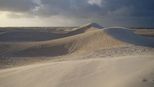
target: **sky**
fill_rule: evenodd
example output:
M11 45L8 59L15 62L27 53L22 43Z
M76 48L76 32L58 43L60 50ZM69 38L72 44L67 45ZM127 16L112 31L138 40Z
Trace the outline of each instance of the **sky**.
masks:
M76 26L81 25L92 22L98 23L104 26L109 27L115 26L130 27L154 27L154 0L0 0L0 27L5 27L14 26L14 27L18 26L22 26L26 27L35 26Z

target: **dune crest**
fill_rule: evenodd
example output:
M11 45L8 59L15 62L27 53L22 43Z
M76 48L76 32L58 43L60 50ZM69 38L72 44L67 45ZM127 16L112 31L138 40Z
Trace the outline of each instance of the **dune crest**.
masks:
M91 24L86 25L82 27L80 27L80 28L65 34L66 37L61 38L52 40L36 42L30 42L12 43L7 43L7 44L9 48L5 50L4 50L3 54L0 55L4 56L7 55L7 56L28 57L46 56L55 56L62 55L70 53L78 52L91 51L96 50L99 48L110 48L118 46L120 46L124 45L122 42L111 37L102 30L104 29L100 29L99 25L93 23ZM11 50L12 48L12 52ZM8 50L10 51L7 51Z
M130 45L137 45L150 47L154 47L154 39L149 38L137 35L128 29L122 28L104 28L99 25L95 23L89 23L91 24L84 25L74 30L67 33L63 34L63 37L55 39L48 40L46 41L28 42L22 42L18 43L14 42L6 43L1 43L0 47L1 46L4 47L4 45L6 49L2 49L3 51L0 55L1 56L12 57L10 56L17 57L47 57L60 56L68 54L77 53L84 53L101 49L106 49L120 47Z

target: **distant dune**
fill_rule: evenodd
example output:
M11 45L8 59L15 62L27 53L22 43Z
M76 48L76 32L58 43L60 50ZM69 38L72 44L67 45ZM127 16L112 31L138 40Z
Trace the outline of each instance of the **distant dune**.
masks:
M56 56L71 53L76 51L91 50L97 49L100 48L114 47L117 46L122 45L122 42L115 39L106 34L103 30L104 29L98 29L98 28L93 26L90 24L70 32L66 33L63 38L56 39L52 40L54 39L44 41L26 42L3 42L1 46L7 45L9 48L3 51L3 54L0 55L5 56L5 55L10 56L18 56L22 57L27 56L31 57L32 56ZM34 39L36 36L34 35ZM33 34L31 34L29 35L33 35ZM55 35L54 35L55 37L57 36ZM40 35L41 37L41 34Z
M123 46L130 44L135 45L148 46L153 47L154 45L154 39L152 38L148 38L137 35L131 31L127 29L119 28L104 28L94 23L93 23L78 28L73 31L63 34L55 34L40 32L38 33L34 32L30 32L28 35L27 32L19 32L13 33L14 37L10 37L9 36L9 33L7 33L7 36L4 35L4 37L7 37L9 38L5 39L3 36L3 34L0 38L4 38L0 40L2 40L0 47L0 48L3 52L0 53L1 56L16 57L35 57L54 56L58 56L76 52L92 51L100 49L104 49L116 47ZM35 41L36 40L32 40L36 38L40 39L46 38L47 40L47 38L50 40ZM17 39L16 40L16 41L10 42L2 41L4 40L3 39L11 41L12 40L11 38ZM20 34L22 35L17 36L16 37L16 33ZM30 41L26 41L26 38L27 40L31 40ZM21 40L25 40L25 41L21 41ZM23 35L21 34L26 33ZM12 32L12 31L10 32L11 34Z
M124 28L109 28L104 30L106 31L106 32L114 38L128 43L138 45L152 47L154 47L154 38L150 37L152 38L148 37L141 36L137 34L136 34L128 29Z
M0 70L0 87L153 87L154 85L154 51L154 38L149 36L148 37L135 33L134 30L120 27L105 28L95 23L91 23L82 26L67 30L58 31L60 30L26 30L4 30L0 32L0 68L4 68Z
M144 36L153 37L154 37L154 29L137 29L135 30L134 30L136 34Z

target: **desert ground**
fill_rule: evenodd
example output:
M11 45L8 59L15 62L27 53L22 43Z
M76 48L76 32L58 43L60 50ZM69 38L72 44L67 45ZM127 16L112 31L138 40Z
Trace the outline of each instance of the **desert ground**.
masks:
M107 28L99 25L95 23L90 23L85 25L77 27L63 27L57 28L58 27L49 28L51 27L38 28L40 27L32 28L0 28L0 87L154 87L154 29L133 29L121 27L111 27Z

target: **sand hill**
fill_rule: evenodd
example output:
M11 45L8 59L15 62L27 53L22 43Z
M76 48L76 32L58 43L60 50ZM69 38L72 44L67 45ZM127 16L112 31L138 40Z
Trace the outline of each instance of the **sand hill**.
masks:
M18 64L20 60L25 61L21 63L26 65L24 66L1 70L0 71L0 87L154 87L154 61L153 56L154 38L150 37L146 37L138 35L129 29L125 28L105 28L95 23L91 23L86 25L79 27L64 33L57 33L42 31L9 31L0 33L0 56L1 60L0 62L2 67L14 61ZM57 59L61 58L61 61L56 62L52 60L45 62L40 62L37 64L33 64L27 65L25 58L26 58L30 61L35 60L35 62L40 58L46 58L47 56L50 60L51 58ZM98 56L106 53L110 53L106 57ZM114 57L115 52L119 54L118 57ZM127 54L127 56L122 56L123 52ZM151 54L146 54L149 50ZM129 52L134 54L130 56ZM72 60L74 59L81 59L79 60ZM17 34L20 36L15 36Z
M48 40L44 41L26 42L27 41L21 42L7 42L1 43L1 50L3 51L0 55L3 56L18 56L22 57L27 56L29 57L34 56L56 56L70 53L78 51L87 51L94 50L100 48L106 48L120 46L125 45L119 40L117 40L113 38L101 29L100 28L100 27L97 28L96 24L89 24L73 31L69 32L62 36L65 36L61 38ZM56 36L55 34L54 36Z
M114 38L116 38L117 39L131 44L144 46L153 47L154 47L154 38L150 37L152 38L148 37L141 36L137 34L136 34L128 29L124 28L109 28L104 30L106 31L106 32Z
M0 45L1 51L0 56L17 57L38 57L43 56L41 57L48 56L58 56L71 53L77 52L92 51L100 49L104 49L122 46L129 45L127 44L137 45L148 46L153 47L154 41L154 39L152 38L148 38L140 36L135 34L131 31L127 29L121 28L108 28L108 29L101 27L98 25L94 23L86 25L85 25L67 33L59 35L54 34L50 36L49 36L45 34L44 37L49 38L52 36L55 36L50 39L51 40L37 41L33 41L31 42L27 41L13 42L1 42ZM37 35L38 36L42 35L41 37L43 38L43 35L40 33L39 35L34 34L34 39ZM24 40L25 38L29 39L28 38L23 36ZM32 31L30 35L32 35L33 32ZM42 38L37 37L40 39ZM18 36L17 40L19 38ZM15 35L17 32L14 34Z

